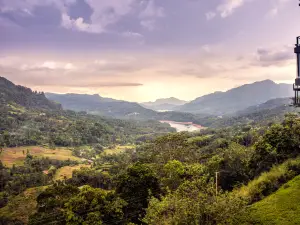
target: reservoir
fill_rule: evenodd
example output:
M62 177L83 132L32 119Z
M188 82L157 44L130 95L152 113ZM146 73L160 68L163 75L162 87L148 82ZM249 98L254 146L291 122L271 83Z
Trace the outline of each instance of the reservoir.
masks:
M162 123L168 123L171 127L175 128L177 132L187 131L189 132L198 131L204 128L201 125L192 123L193 122L181 122L173 121L169 121L163 120L165 121L159 121Z

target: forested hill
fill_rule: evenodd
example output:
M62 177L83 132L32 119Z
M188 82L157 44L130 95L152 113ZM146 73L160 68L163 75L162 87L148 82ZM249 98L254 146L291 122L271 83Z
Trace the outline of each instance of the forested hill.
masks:
M34 92L30 89L22 86L15 85L1 76L0 81L0 115L0 148L4 146L11 147L18 146L39 145L62 146L74 146L98 144L104 145L134 143L139 140L174 131L176 131L168 125L155 121L137 121L114 119L106 118L99 116L90 115L84 112L76 112L62 109L61 105L48 100L43 93Z
M108 98L104 98L98 95L78 94L61 94L47 93L46 96L51 100L61 103L64 109L68 109L76 111L85 111L89 113L94 114L114 117L123 118L128 118L149 119L154 118L156 114L153 110L147 109L143 107L136 103L124 101L116 100Z
M251 106L257 105L265 102L271 99L277 98L292 97L293 93L292 85L288 84L277 84L270 80L265 80L250 84L246 84L236 88L234 88L225 92L218 92L200 97L180 107L180 111L196 113L205 113L217 115L221 115L233 113Z
M12 82L3 77L0 77L0 100L2 104L4 103L9 104L7 103L13 102L21 106L28 108L34 108L52 110L58 110L62 109L60 104L55 103L51 101L46 98L43 92L35 92L28 88L21 86L13 84Z

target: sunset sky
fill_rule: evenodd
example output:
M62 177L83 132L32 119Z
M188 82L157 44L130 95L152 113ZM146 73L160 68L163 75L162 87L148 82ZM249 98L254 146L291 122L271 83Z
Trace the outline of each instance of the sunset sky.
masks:
M96 93L102 96L131 101L147 101L171 96L186 100L191 100L202 95L216 91L223 91L243 84L266 79L271 79L277 82L292 83L296 75L296 60L293 52L296 36L300 36L300 8L297 0L0 0L0 75L16 83L38 90L61 93Z

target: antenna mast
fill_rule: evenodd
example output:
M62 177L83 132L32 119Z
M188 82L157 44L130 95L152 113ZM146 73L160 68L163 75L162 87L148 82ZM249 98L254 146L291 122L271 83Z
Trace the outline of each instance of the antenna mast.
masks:
M298 36L296 40L296 46L295 44L294 52L297 56L297 76L293 85L293 89L295 93L293 105L297 107L300 107L300 101L299 97L300 87L300 36Z

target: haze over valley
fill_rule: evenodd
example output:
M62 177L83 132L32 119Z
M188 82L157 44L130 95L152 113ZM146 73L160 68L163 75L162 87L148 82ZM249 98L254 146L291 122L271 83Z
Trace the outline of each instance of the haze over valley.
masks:
M60 105L63 109L89 113L90 114L113 118L132 120L140 120L145 121L150 120L163 121L178 131L196 131L204 128L212 124L217 121L223 121L227 118L250 114L256 111L260 113L266 110L276 109L281 107L285 110L280 113L294 111L290 106L292 93L291 85L287 84L277 84L270 80L265 80L243 85L225 92L217 92L197 98L189 102L183 101L175 98L159 99L154 102L149 103L138 103L102 97L96 94L92 95L84 94L62 94L46 93L45 96L50 100ZM166 110L153 109L153 107L165 107L166 105L173 106L172 110ZM9 84L8 87L12 88L14 84L2 77L1 79L3 84Z

